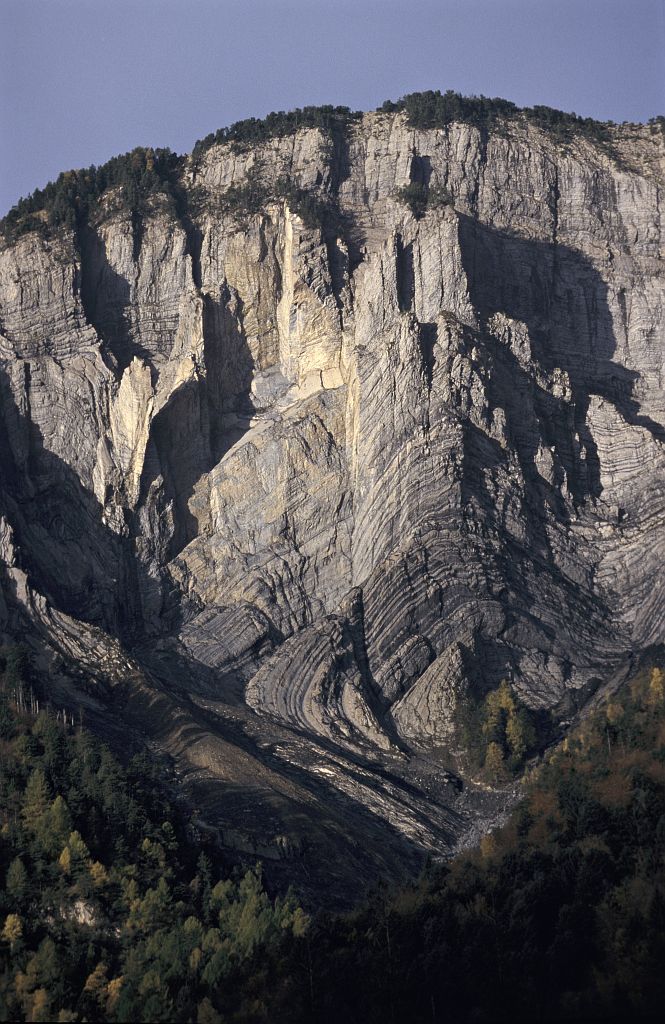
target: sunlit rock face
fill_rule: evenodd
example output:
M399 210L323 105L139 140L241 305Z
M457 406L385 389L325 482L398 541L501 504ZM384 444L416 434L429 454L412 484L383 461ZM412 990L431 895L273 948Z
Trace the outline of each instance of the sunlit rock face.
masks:
M316 861L339 845L339 885L366 863L400 869L417 851L450 848L467 824L436 758L454 745L456 703L508 677L532 707L559 707L572 692L576 705L648 647L665 641L665 395L663 391L663 140L647 127L616 128L614 156L580 139L563 150L538 129L515 122L489 137L467 124L423 132L409 127L403 114L371 114L335 141L313 128L239 152L226 143L187 163L181 183L193 202L186 222L155 199L138 232L127 215L100 210L76 236L29 234L0 250L0 551L1 555L0 630L27 638L51 676L54 699L84 707L92 723L112 736L139 731L172 756L206 820L220 826L225 844L268 857ZM305 224L285 201L268 201L262 212L239 218L222 200L231 186L283 178L333 198L340 212L338 233ZM413 179L448 190L453 204L431 207L417 220L398 194Z

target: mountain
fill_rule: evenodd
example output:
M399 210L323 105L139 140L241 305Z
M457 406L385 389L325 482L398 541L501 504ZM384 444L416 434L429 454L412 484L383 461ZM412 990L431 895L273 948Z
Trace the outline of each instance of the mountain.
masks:
M46 681L42 698L79 716L117 749L147 748L167 754L202 828L216 829L225 848L265 859L276 877L295 878L313 900L351 901L377 873L395 879L418 869L427 854L440 855L474 841L480 827L503 816L519 790L508 775L607 687L616 687L665 634L665 395L663 391L663 123L611 126L537 108L430 93L413 96L365 115L327 107L241 123L198 144L190 157L140 149L103 167L68 173L7 215L0 253L0 634L29 646ZM515 713L529 717L530 741L493 738L498 765L474 766L468 741L505 679Z

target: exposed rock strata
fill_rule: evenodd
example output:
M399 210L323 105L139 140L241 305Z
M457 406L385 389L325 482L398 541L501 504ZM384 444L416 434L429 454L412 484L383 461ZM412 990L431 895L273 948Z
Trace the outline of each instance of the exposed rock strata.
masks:
M553 707L572 689L583 695L649 645L665 642L665 424L663 316L663 142L646 128L616 129L623 166L582 140L562 152L540 131L514 123L489 139L468 125L416 132L398 115L368 115L349 131L344 160L335 162L325 136L312 128L239 154L229 145L213 148L187 170L184 184L201 196L194 235L156 200L138 238L126 215L101 213L77 238L28 235L0 251L1 629L58 654L53 690L103 723L107 706L172 752L191 787L241 846L274 852L339 842L351 807L363 830L375 826L374 864L405 835L415 848L443 850L462 826L449 811L455 792L424 781L436 762L414 755L452 743L456 701L509 675L532 706ZM306 226L282 201L240 222L219 202L224 190L255 174L334 194L346 226L340 239ZM417 221L395 195L418 166L453 195L454 207L431 209Z

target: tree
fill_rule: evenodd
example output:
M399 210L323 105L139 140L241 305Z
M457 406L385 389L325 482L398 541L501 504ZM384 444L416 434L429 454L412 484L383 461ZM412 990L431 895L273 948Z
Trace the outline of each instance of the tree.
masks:
M488 744L484 767L486 775L494 782L500 782L504 780L506 773L504 755L501 746L497 743L493 741Z
M23 934L23 928L21 919L18 914L10 913L7 917L5 921L2 933L2 939L10 944L10 948L12 952L17 944L21 939Z
M210 999L206 996L198 1005L197 1014L197 1024L221 1024L223 1018L215 1009Z
M50 795L48 785L42 768L36 768L32 772L28 780L24 795L22 814L26 826L34 831L45 813L50 803Z
M514 765L518 767L522 762L535 741L535 731L524 708L514 710L509 714L505 730L506 740L511 753Z
M656 667L652 669L649 684L649 688L647 701L650 706L661 707L665 702L665 674L660 668Z
M8 869L6 879L6 889L7 893L16 903L21 904L27 894L28 886L28 876L24 865L20 857L16 857L11 863Z
M72 825L70 812L66 802L59 793L48 809L40 819L37 831L37 836L41 847L51 855L55 855L63 846L70 834Z
M51 1002L46 988L39 988L34 992L30 1020L39 1024L42 1022L48 1022L54 1020L51 1008Z

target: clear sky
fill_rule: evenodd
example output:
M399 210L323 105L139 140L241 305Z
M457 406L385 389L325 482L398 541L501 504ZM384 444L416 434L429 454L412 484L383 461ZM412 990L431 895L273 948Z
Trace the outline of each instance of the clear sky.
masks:
M350 0L28 0L0 0L0 215L18 199L66 169L102 162L137 145L169 146L179 152L189 151L196 139L239 118L310 104L333 103L365 110L410 91L434 88L504 97L523 105L542 103L601 119L642 120L665 112L665 0Z

